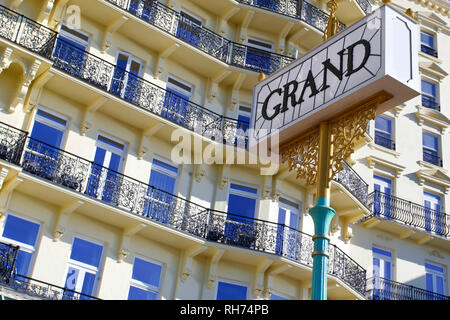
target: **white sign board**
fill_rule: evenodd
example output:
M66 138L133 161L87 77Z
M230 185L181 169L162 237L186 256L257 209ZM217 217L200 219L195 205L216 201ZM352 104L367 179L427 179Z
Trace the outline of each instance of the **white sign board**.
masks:
M418 67L418 26L416 21L389 5L385 5L328 40L302 57L263 80L254 87L251 125L250 148L276 134L279 136L279 145L292 139L324 121L331 119L335 115L348 110L351 106L379 92L384 91L392 95L391 99L378 106L377 114L384 112L418 95L420 91L420 85Z

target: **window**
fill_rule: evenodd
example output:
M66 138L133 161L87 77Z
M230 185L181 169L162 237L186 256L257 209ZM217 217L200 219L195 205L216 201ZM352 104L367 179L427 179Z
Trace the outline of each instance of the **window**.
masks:
M433 109L440 111L440 107L438 102L437 91L437 84L434 83L426 80L421 80L422 101L422 105L425 107Z
M425 222L425 230L430 231L436 232L438 234L442 234L445 230L445 221L444 214L442 211L442 200L440 196L429 192L424 192Z
M75 30L63 24L62 23L53 54L54 66L75 76L81 76L83 72L85 56L89 43L89 36L79 30Z
M421 38L421 51L432 56L437 57L437 52L435 44L435 39L434 35L423 31L421 31L420 40Z
M381 215L387 218L394 218L394 211L392 207L391 203L395 203L393 196L393 182L391 179L374 174L373 178L374 180L374 202L373 206L374 206L373 210L374 214Z
M68 265L68 269L64 287L70 290L65 292L66 299L75 295L74 291L80 293L79 299L88 299L90 298L86 295L93 296L95 292L97 283L97 274L100 269L100 264L103 252L103 245L82 239L76 236L73 241L71 253Z
M258 70L263 70L267 72L271 72L271 60L272 44L264 41L248 38L247 41L247 49L246 62L246 66L250 68L254 68Z
M258 193L257 189L247 186L231 183L229 191L227 221L225 225L225 238L227 243L245 247L252 247L256 240L256 230L254 230L253 219L255 214L257 197Z
M376 144L395 151L395 143L393 137L393 120L390 118L382 116L377 116L375 119L375 142Z
M276 249L275 252L282 255L293 259L297 259L299 254L299 249L296 244L299 243L294 239L298 239L300 235L299 231L300 227L300 207L298 203L294 202L283 197L279 197L279 201L277 235Z
M147 260L136 257L134 261L132 277L130 283L130 288L128 298L128 300L155 300L159 299L160 290L161 286L161 281L163 272L163 268L162 264L158 263L151 262Z
M173 77L169 77L167 83L164 105L164 107L161 113L162 116L181 125L185 125L189 109L189 100L191 99L193 92L192 86L180 80Z
M40 224L25 218L21 218L12 214L8 214L6 220L2 236L2 240L6 243L14 245L19 245L20 249L16 259L15 268L18 275L28 276L30 271L36 248L36 242L39 234ZM0 246L4 246L1 243Z
M177 31L177 37L195 46L199 46L201 41L202 31L202 27L203 23L202 20L184 11L180 11L180 18Z
M281 295L275 294L271 294L270 296L270 300L290 300L290 299L285 297Z
M436 135L430 133L424 132L423 133L423 161L439 166L442 166L442 161L440 157L440 148L439 137Z
M67 119L53 112L39 108L36 113L33 126L30 137L23 160L23 166L24 170L47 179L52 180L56 173L59 165L58 160L61 146L65 137L67 131L68 123Z
M446 273L444 267L433 263L425 262L426 280L426 290L442 295L446 295ZM432 299L431 295L429 298Z
M170 205L174 196L178 173L178 168L164 161L157 159L153 159L149 182L150 187L147 191L147 199L146 199L143 212L145 216L163 223L167 223L171 213L170 210Z
M140 86L141 82L139 78L142 74L143 67L143 63L128 53L123 52L119 52L116 61L116 65L111 83L111 87L110 91L114 94L119 96L132 103L137 104L139 96L140 90Z
M218 282L216 299L219 300L246 300L247 298L247 293L248 289L246 285L240 284L235 283L237 282L220 281Z
M99 135L96 142L96 150L86 191L87 194L91 196L113 204L117 204L118 198L118 189L120 188L121 178L119 173L122 170L125 153L125 144L114 140L106 135Z
M251 114L252 110L250 106L248 106L240 105L238 111L237 125L236 144L243 147L247 147L248 145L247 130L249 129L251 118Z
M389 299L390 294L395 287L392 285L391 280L393 280L393 270L394 264L393 257L393 253L389 250L376 247L372 247L373 262L373 266L372 273L375 277L374 287L373 291L373 295L374 299Z

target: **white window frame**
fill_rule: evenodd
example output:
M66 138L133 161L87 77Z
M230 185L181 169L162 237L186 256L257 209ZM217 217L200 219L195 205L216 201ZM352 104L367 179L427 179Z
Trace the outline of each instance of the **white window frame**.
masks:
M422 149L425 149L436 152L436 153L440 160L442 160L442 145L441 136L425 130L423 130L423 134L426 134L434 137L437 138L438 148L437 150L436 150L424 145L423 135L422 138ZM436 164L431 164L434 165Z
M157 300L161 300L161 292L162 290L165 271L165 264L161 262L151 259L140 255L136 255L134 256L133 265L129 281L130 286L129 284L128 296L131 286L133 286L142 290L152 292L157 294ZM135 279L133 279L133 270L136 259L139 259L152 264L160 266L161 268L160 276L159 281L159 287L156 287Z
M427 29L428 30L422 29L420 29L419 37L420 45L422 45L423 44L421 40L421 34L423 33L433 37L433 47L430 48L434 50L435 50L437 54L437 38L436 33ZM420 50L422 52L426 54L426 53ZM424 44L425 45L428 47L428 45Z
M241 282L236 280L232 280L223 278L217 278L217 282L215 293L215 300L217 300L218 291L219 287L219 283L221 282L233 285L241 286L242 287L246 287L246 296L245 300L249 300L250 288L250 284L249 284L245 282Z
M385 134L389 135L390 138L389 139L393 142L395 142L395 138L394 140L395 134L395 119L391 117L384 115L381 115L377 116L377 117L385 119L389 121L391 125L391 131L393 132L388 132L377 128L376 125L376 120L374 120L374 132L375 136L377 131L383 134Z
M190 101L193 96L194 90L194 86L172 75L169 75L167 79L166 87L175 91L178 92L184 96L187 96ZM190 88L190 92L185 89L172 82L170 82L170 79L172 79Z
M0 240L5 243L16 246L20 246L20 250L31 254L31 257L27 272L24 276L28 276L33 268L36 257L36 253L40 242L42 231L42 224L41 222L25 216L15 213L16 212L7 211L4 221L0 236ZM7 217L11 215L17 218L39 225L39 229L36 236L35 245L33 246L14 240L9 238L3 237L3 235L5 228Z
M97 135L95 143L95 150L94 150L92 158L95 159L95 155L97 151L98 146L99 147L105 150L106 152L104 160L102 166L105 166L105 163L109 163L113 150L115 151L119 150L119 148L115 148L109 144L105 143L104 142L99 140L99 137L102 137L112 141L113 142L119 145L123 146L121 157L121 159L119 167L118 172L123 172L125 162L125 158L127 153L127 145L125 142L111 136L103 132L98 132Z
M443 287L444 291L443 294L446 295L447 293L447 268L443 265L427 260L425 260L424 269L425 267L425 274L430 274L432 275L433 289L437 288L436 283L436 276L441 276L443 279ZM440 271L428 269L425 264L429 264L443 269L443 273L438 272ZM431 291L434 292L436 291Z
M29 130L30 136L37 121L55 129L63 133L61 140L61 144L59 147L60 149L64 149L68 132L69 124L69 118L63 115L44 107L38 105L34 114L32 125ZM65 126L57 122L41 116L38 113L38 111L41 111L66 122Z
M173 194L177 194L178 183L180 175L180 166L175 164L171 161L159 156L155 155L154 155L151 162L150 167L150 175L149 179L151 178L151 174L152 170L158 171L160 173L167 175L167 176L175 178L175 182L174 187ZM157 164L154 164L154 160L156 160L165 164L172 167L177 169L177 173L176 174L173 172L162 167Z
M74 42L86 47L86 51L90 48L91 35L79 29L70 28L67 24L63 23L62 23L59 29L59 35L69 39ZM88 38L87 40L81 39L83 38L78 37L74 34L63 29L63 26L68 29L78 33Z
M249 47L261 50L268 52L273 53L273 44L270 42L266 41L256 38L251 37L247 37L246 41L246 45ZM259 45L254 43L249 42L249 40L252 41L258 42L262 44L265 44L270 46L270 49L267 48L269 47Z
M422 85L422 81L425 81L435 86L436 90L436 96L432 96L426 93L424 93L421 86L421 95L425 95L427 97L431 97L436 102L434 103L440 104L440 88L439 83L435 80L429 77L427 77L423 75L420 80Z
M389 257L386 255L381 254L373 252L373 248L391 253L391 256L389 260L391 264L390 271L391 277L392 278L388 280L392 280L395 281L395 254L394 250L384 247L378 245L372 244L371 250L372 256L372 258L377 258L383 261L387 260ZM373 270L374 272L374 269L373 260L371 265L372 271L372 275L374 275ZM381 277L384 278L384 275Z
M186 16L190 17L188 18L191 24L192 23L196 25L196 26L203 27L205 22L205 20L204 19L197 16L189 11L185 10L186 9L181 9L180 12L180 16L182 12ZM192 18L200 22L200 25L199 25L194 21L191 19L190 18Z
M289 219L285 215L285 219L284 224L288 227L289 227L291 216L292 211L295 211L298 220L297 221L297 230L301 230L301 226L302 218L301 220L302 205L301 203L290 198L284 195L281 195L278 200L278 209L277 220L278 222L279 214L279 210L280 208L285 210L285 211L289 210ZM286 203L287 202L282 201L282 199L297 205L298 208L296 208L290 204ZM286 220L288 220L289 220L289 224L286 224Z
M68 256L68 260L62 283L63 283L62 287L65 288L67 277L70 267L80 270L77 279L76 286L73 290L79 293L81 293L82 288L86 272L94 273L95 279L91 296L95 296L98 289L99 281L100 276L99 275L100 270L102 270L103 262L105 254L106 245L101 242L87 237L79 234L75 234L72 240L70 252ZM75 238L76 238L98 245L102 247L102 251L98 267L93 266L70 258L73 248ZM82 277L79 276L83 273Z
M128 72L130 72L131 65L133 61L138 63L140 66L138 74L138 77L142 77L143 70L144 68L144 64L142 60L137 58L132 54L128 52L120 50L118 50L116 54L115 61L117 66L119 55L123 55L128 57L127 62L127 64L125 70Z

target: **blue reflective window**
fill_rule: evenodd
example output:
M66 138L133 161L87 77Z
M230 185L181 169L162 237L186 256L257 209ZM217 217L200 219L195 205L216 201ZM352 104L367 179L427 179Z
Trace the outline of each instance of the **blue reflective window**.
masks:
M286 298L275 294L271 294L270 299L271 300L290 300Z
M423 146L429 148L433 150L439 150L439 141L437 136L427 133L424 132L423 135Z
M434 49L434 36L430 34L425 32L421 32L421 37L420 35L421 43L422 44Z
M39 230L39 225L12 215L8 215L5 225L4 231L3 233L3 237L11 239L34 247L36 241Z
M140 281L146 284L151 285L155 287L159 287L162 269L163 268L159 265L148 262L138 258L136 258L134 262L133 270L132 279Z
M232 189L246 192L251 193L256 195L257 193L257 189L252 188L240 185L234 184L232 183L230 187Z
M158 296L157 293L149 291L144 290L133 286L130 286L129 294L128 296L128 300L156 300Z
M224 282L218 282L217 300L246 300L247 298L247 287L228 283Z
M99 267L100 261L102 254L102 246L83 240L84 239L75 238L72 246L72 250L71 254L70 259L74 260L91 265L95 267Z
M379 254L382 255L389 257L392 257L392 253L389 251L384 250L377 248L373 247L372 249L373 253Z
M422 93L424 93L430 96L435 97L437 96L437 88L436 84L433 83L425 80L421 80L421 87Z

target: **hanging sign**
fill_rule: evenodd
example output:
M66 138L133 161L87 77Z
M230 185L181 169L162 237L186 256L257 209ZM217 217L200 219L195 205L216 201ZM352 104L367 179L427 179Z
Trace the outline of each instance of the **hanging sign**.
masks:
M280 145L300 135L323 121L329 120L360 102L380 92L386 92L393 97L378 106L377 113L378 115L420 94L418 62L418 25L414 19L388 5L384 6L332 37L310 52L263 80L254 87L250 137L250 148L277 134Z

